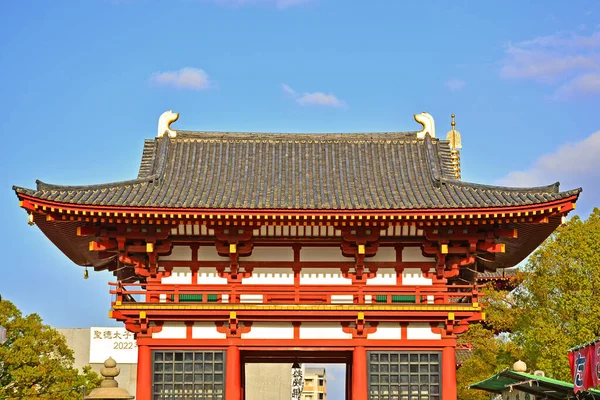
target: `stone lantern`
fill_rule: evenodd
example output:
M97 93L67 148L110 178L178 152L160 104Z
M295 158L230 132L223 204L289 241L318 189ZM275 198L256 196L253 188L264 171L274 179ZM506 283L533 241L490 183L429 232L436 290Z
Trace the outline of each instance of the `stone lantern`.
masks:
M104 368L102 368L100 373L104 378L99 387L92 390L89 395L85 396L85 399L100 399L107 400L130 399L134 399L134 396L130 395L126 389L120 388L118 387L118 383L114 378L119 375L120 369L116 367L117 364L115 360L110 357L104 362Z

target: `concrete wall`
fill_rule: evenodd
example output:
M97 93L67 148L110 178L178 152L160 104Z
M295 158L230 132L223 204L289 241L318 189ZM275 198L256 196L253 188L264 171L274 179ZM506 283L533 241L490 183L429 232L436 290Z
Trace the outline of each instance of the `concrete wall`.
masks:
M74 366L81 370L83 366L90 365L94 371L100 374L100 369L103 368L103 364L89 364L90 346L90 328L59 328L58 330L66 339L67 345L74 351L75 361ZM121 364L117 364L120 369L120 374L116 379L119 383L119 387L126 389L131 395L135 395L137 376L137 364Z
M245 400L274 400L289 399L291 396L291 370L292 364L246 364L245 368L246 386L245 395Z
M246 400L278 400L290 398L291 392L291 364L247 364L245 368L246 386ZM74 366L81 370L82 366L90 365L94 371L99 374L103 364L89 364L90 346L90 328L62 328L57 330L66 338L67 345L74 351L75 361ZM137 372L137 364L126 364L122 363L117 365L121 370L120 374L116 379L119 383L119 387L125 388L132 395L136 394Z

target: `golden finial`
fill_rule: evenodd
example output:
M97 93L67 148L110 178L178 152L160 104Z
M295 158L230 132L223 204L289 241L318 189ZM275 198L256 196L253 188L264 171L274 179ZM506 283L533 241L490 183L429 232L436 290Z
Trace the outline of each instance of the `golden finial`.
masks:
M451 114L451 131L447 132L446 140L448 140L450 145L451 153L452 164L454 168L455 176L457 179L461 179L460 158L459 149L462 149L461 137L460 133L455 129L456 124L455 119L455 114Z
M459 132L455 129L456 124L455 119L455 114L451 114L451 131L448 132L446 138L450 143L450 146L452 150L461 149L462 147L461 140L461 136Z

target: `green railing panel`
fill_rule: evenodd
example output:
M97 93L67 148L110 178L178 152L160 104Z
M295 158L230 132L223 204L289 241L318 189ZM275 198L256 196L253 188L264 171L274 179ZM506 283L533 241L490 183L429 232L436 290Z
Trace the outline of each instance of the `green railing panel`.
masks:
M387 295L376 295L375 301L378 303L387 303Z
M182 302L202 302L203 300L203 295L201 294L180 294L179 297L179 301Z
M217 302L218 300L218 295L216 294L208 294L207 297L207 301L210 302Z
M416 296L406 295L392 295L392 303L415 303L416 299Z

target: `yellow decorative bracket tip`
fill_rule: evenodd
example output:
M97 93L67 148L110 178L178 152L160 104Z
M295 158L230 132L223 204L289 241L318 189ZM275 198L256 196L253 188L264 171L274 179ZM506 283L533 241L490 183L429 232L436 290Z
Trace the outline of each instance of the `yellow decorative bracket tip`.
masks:
M358 318L356 319L360 320L364 320L365 319L364 314L364 312L359 312L358 314Z
M148 253L152 253L154 250L154 244L152 243L147 243L146 246L146 252Z
M235 311L231 311L229 317L231 319L236 319L237 317L237 315Z
M446 244L442 244L440 248L442 254L448 254L448 245Z
M361 244L359 244L358 247L358 254L364 255L365 253L365 245Z
M229 246L229 250L230 254L235 254L237 252L237 248L236 244L230 244Z
M453 312L449 312L448 315L448 320L450 321L454 321L455 317L454 313Z
M139 318L142 319L146 319L146 312L144 311L140 311Z

